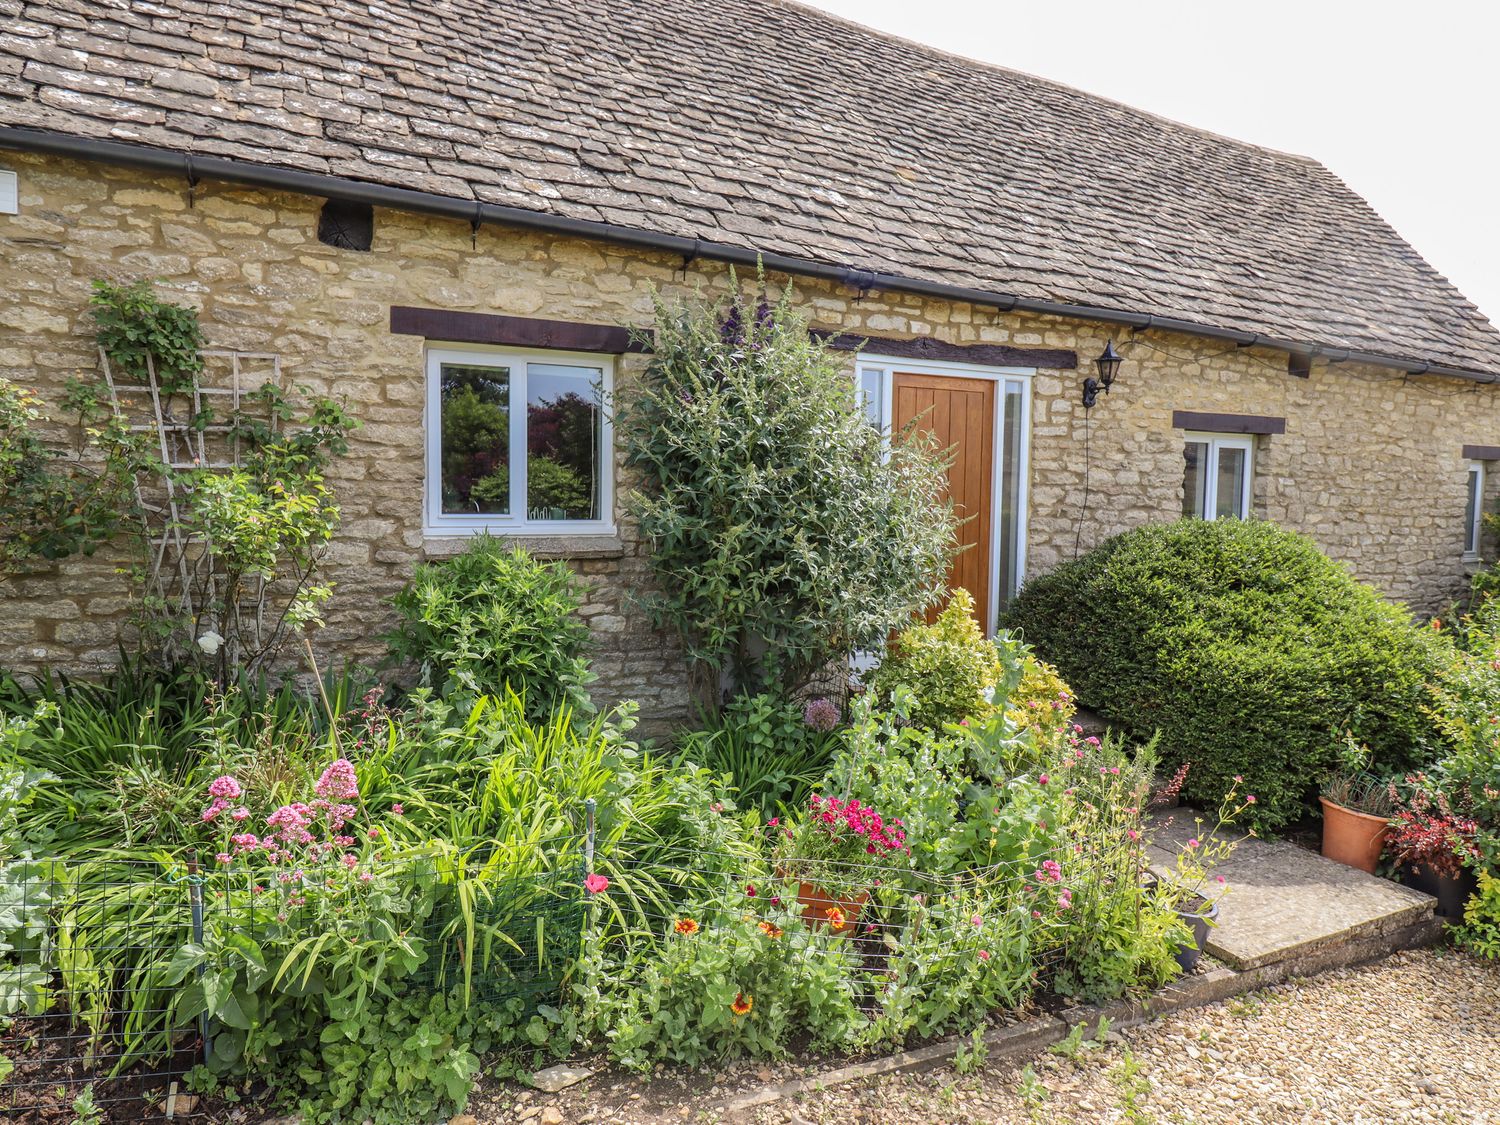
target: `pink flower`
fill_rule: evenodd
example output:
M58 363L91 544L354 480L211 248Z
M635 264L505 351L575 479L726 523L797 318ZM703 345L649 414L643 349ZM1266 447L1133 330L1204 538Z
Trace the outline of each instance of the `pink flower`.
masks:
M756 897L757 893L755 886L752 884L747 884L745 888L745 892L747 896L752 898Z
M715 801L714 803L708 806L708 812L724 812L724 803L721 801Z
M774 827L778 826L780 822L779 817L774 817L767 821L767 825L770 827Z
M605 876L597 874L589 874L585 880L585 888L591 894L597 894L607 890L610 885L610 880Z
M201 820L206 823L212 822L226 806L223 799L216 799L211 805L204 809L201 815Z
M331 800L346 801L356 798L358 794L357 780L354 766L346 758L339 758L329 765L323 772L315 786L318 796Z
M242 793L241 786L234 777L227 775L221 775L213 780L207 789L211 796L233 800L239 798Z
M769 901L772 906L781 906L781 900L779 896L773 896Z
M1222 885L1226 882L1226 878L1221 874L1219 875L1215 875L1214 878L1216 882Z
M1243 777L1240 775L1234 775L1233 780L1237 784L1243 782Z
M391 805L390 811L393 815L400 816L404 815L404 808L402 803L398 802Z
M1251 805L1255 804L1257 799L1254 795L1247 795L1246 799L1246 803Z
M990 959L990 955L989 951L981 949L977 954L978 958L983 961L987 961Z
M1187 842L1186 846L1190 849L1197 849L1200 845L1200 841L1196 838L1190 838Z
M374 840L379 838L380 830L376 827L371 826L367 833L369 839Z
M359 872L358 880L363 883L367 883L371 881L373 877L371 873L367 871Z
M230 863L232 856L228 853L221 852L216 854L216 861L221 864L226 864Z
M1127 836L1131 841L1135 841L1139 839L1140 835L1138 831L1132 829L1127 831Z
M346 869L353 869L358 863L357 857L350 853L346 853L341 859Z
M1032 910L1031 915L1034 920L1039 920L1042 916L1041 912L1037 910Z
M1044 786L1048 784L1050 779L1048 774L1043 773L1038 777L1039 784Z

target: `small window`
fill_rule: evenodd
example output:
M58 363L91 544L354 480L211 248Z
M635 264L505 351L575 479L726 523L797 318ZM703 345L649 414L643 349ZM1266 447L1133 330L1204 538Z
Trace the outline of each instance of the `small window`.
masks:
M602 357L564 354L434 350L428 354L428 530L442 535L476 531L611 532L610 427L603 408L612 377L612 364Z
M1467 477L1467 496L1465 520L1465 539L1464 554L1467 559L1476 559L1480 557L1485 472L1483 463L1478 461L1469 462Z
M1188 433L1184 450L1184 473L1183 516L1207 519L1249 517L1253 474L1253 438Z
M860 400L870 425L878 432L884 432L885 426L883 393L884 373L880 368L862 367L859 372L859 388Z

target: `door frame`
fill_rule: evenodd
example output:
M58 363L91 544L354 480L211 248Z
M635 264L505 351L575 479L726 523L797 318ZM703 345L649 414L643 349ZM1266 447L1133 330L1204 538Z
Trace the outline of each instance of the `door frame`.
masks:
M1000 384L994 397L994 447L992 452L989 620L983 624L988 635L996 634L1001 600L1000 587L1002 536L1003 471L1005 451L1004 410L1007 381L1020 384L1021 408L1015 539L1015 572L1017 589L1025 573L1029 528L1029 493L1032 384L1037 368L983 366L958 362L916 360L869 351L856 354L855 382L862 395L867 395L866 372L878 372L879 403L865 402L872 421L878 418L881 432L889 439L894 406L893 375L897 373L989 380Z

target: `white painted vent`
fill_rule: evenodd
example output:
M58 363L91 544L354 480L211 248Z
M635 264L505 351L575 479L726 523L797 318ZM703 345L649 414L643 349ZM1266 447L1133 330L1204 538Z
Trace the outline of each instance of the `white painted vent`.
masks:
M16 172L0 168L0 214L18 214L18 177Z

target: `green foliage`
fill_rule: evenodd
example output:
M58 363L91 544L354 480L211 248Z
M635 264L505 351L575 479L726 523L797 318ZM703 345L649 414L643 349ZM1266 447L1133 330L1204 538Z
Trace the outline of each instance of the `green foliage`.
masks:
M1500 871L1500 600L1489 599L1454 632L1456 640L1431 686L1432 700L1430 712L1444 740L1446 753L1427 771L1452 804L1474 818L1479 829L1475 839L1483 865L1493 872Z
M1425 685L1438 665L1442 646L1304 538L1261 521L1187 521L1126 531L1080 559L1026 584L1007 619L1061 672L1080 697L1114 725L1144 739L1158 729L1167 762L1193 762L1183 795L1214 804L1237 774L1260 799L1253 818L1260 829L1277 829L1301 815L1334 761L1343 730L1374 749L1376 768L1390 772L1415 762L1430 739Z
M890 631L933 602L946 571L953 536L950 506L936 501L942 490L943 463L917 442L898 442L890 455L856 403L853 383L842 363L811 337L787 290L773 307L738 294L716 307L657 304L651 365L642 379L621 401L617 420L627 462L642 478L632 500L658 587L643 599L657 622L680 634L712 697L726 674L740 691L795 688L827 664L883 643Z
M54 420L44 417L42 400L26 387L0 377L0 529L0 577L22 571L41 560L50 561L81 553L88 556L117 533L129 516L135 445L132 435L102 420L97 404L74 401L81 427L107 426L114 439L104 456L90 459L68 458L44 441L37 428Z
M150 281L142 279L127 285L117 285L101 280L93 281L90 301L97 327L97 342L130 382L144 384L148 377L148 362L153 365L161 386L170 394L188 390L203 366L201 352L205 343L195 310L159 300Z
M564 563L540 563L520 548L509 550L490 536L478 536L461 555L443 562L420 564L406 587L392 600L401 621L387 639L393 659L418 668L420 683L446 697L470 699L513 691L525 698L528 715L543 718L565 703L579 710L591 707L584 687L592 678L587 669L588 627L577 614L582 598L582 588Z
M767 694L734 697L716 717L706 718L704 728L684 733L678 741L679 759L703 767L716 776L728 776L741 805L759 809L765 820L775 817L786 808L804 805L813 788L823 776L838 739L836 733L816 731L805 722L798 703Z
M1019 681L1019 663L1007 668L996 645L987 639L974 617L974 601L966 590L956 590L934 622L913 624L897 635L873 677L870 691L887 703L899 688L910 693L907 709L910 722L933 729L971 717L982 717L993 705L992 701L998 689L1002 700Z
M806 928L795 911L773 908L767 918L706 903L684 903L680 917L698 922L698 930L690 935L669 931L653 941L640 941L608 951L585 977L598 983L589 1005L589 1019L607 1036L611 1055L622 1064L642 1070L661 1060L693 1065L744 1055L776 1056L784 1053L796 1032L810 1033L814 1048L841 1048L855 1041L863 1020L855 1005L851 982L856 956L847 942L834 942ZM776 927L768 933L761 922Z
M1461 946L1482 957L1500 960L1500 877L1482 869L1478 874L1478 889L1465 906L1463 924L1454 931L1453 936Z

